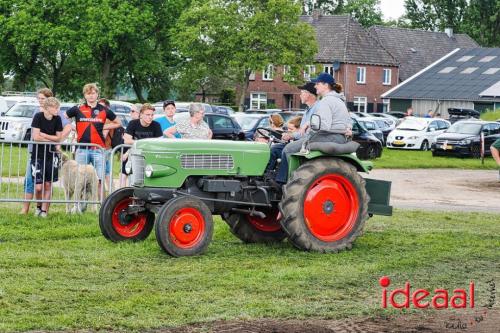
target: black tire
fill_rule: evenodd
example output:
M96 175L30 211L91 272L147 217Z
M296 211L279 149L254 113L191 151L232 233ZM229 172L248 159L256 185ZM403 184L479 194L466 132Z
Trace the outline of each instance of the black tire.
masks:
M135 241L141 241L147 238L153 229L155 216L152 212L148 211L128 215L123 212L132 201L133 193L133 188L123 188L114 192L109 196L105 200L101 206L99 214L99 224L102 235L106 238L114 242L124 241L128 240Z
M378 155L378 146L375 144L369 143L365 149L360 148L356 153L357 157L362 160L366 160L375 159Z
M184 196L181 196L170 200L163 205L160 210L157 217L155 232L157 241L161 248L170 255L175 257L199 255L205 252L212 239L213 233L213 220L211 212L207 205L197 198Z
M250 216L247 214L234 213L223 217L223 218L229 226L231 231L234 235L245 243L271 243L280 242L286 237L286 233L282 229L277 219L277 216L279 212L277 208L273 210L268 210L264 212L267 217L263 219L256 216Z
M420 150L424 151L428 151L430 148L429 142L427 140L423 140L423 141L421 145Z
M333 158L320 158L308 162L300 166L293 174L291 178L284 188L283 196L279 206L282 214L281 224L292 244L301 250L325 252L336 252L351 248L354 241L362 232L365 223L368 218L368 206L369 198L365 188L365 180L359 175L354 167L346 162ZM336 206L341 208L335 210Z

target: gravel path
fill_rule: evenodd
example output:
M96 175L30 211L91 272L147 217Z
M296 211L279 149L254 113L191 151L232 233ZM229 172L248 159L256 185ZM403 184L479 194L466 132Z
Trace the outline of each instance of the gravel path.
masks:
M366 177L391 181L392 185L391 194L391 204L394 208L451 211L471 211L500 213L500 189L499 172L494 170L486 170L434 169L375 169Z

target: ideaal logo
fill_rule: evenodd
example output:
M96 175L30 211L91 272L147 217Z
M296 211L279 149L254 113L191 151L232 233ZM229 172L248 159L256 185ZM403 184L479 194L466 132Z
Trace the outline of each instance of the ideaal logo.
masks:
M392 291L387 289L390 285L391 282L389 277L385 276L380 278L379 283L382 288L382 307L387 309L388 303L395 308L409 308L411 302L415 308L427 308L430 306L436 309L444 309L450 307L457 309L460 308L474 308L474 282L471 281L467 289L454 289L452 295L445 289L435 289L433 293L425 289L418 289L412 290L410 282L406 282L404 288L393 289ZM401 302L396 301L396 297L404 300Z

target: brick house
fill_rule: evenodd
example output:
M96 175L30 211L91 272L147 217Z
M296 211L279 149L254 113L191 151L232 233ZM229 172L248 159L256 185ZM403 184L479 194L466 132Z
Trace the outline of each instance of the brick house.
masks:
M398 61L382 47L380 43L354 19L347 15L321 15L317 11L311 16L301 16L301 20L310 24L314 27L319 48L318 53L315 58L315 64L308 65L304 70L304 82L324 71L333 75L337 81L343 85L348 108L354 111L383 111L389 106L382 103L380 96L399 82ZM245 104L247 108L264 108L275 107L283 109L300 108L299 89L283 81L283 67L270 65L262 71L258 72L251 78Z

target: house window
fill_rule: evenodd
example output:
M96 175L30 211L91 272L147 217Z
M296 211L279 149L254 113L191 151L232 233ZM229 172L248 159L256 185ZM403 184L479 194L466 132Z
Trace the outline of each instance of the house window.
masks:
M389 112L390 110L390 99L382 99L383 104L383 108L382 112Z
M473 58L475 56L463 56L456 61L458 62L466 62Z
M314 76L316 72L316 68L315 65L306 65L305 69L304 70L304 79L308 81Z
M484 74L491 75L497 73L500 69L500 68L490 68L488 69L481 74Z
M265 93L253 92L255 93L251 93L250 108L253 109L265 109L267 106L267 94Z
M254 79L255 81L255 71L252 70L249 76L249 80L253 81Z
M357 67L357 83L361 84L365 84L366 82L366 67Z
M323 70L323 72L325 72L333 76L334 78L335 76L335 72L333 66L329 65L324 65Z
M470 74L474 72L474 71L478 69L478 67L469 67L465 69L460 73L463 74Z
M274 66L271 64L270 64L264 69L263 74L263 81L271 81L273 80L274 72Z
M291 69L289 65L284 65L283 68L283 72L282 77L283 81L287 81L287 80L286 76L290 74Z
M482 58L478 61L481 62L489 62L497 57L495 56L486 56Z
M383 85L390 85L391 83L391 78L392 70L390 69L383 69Z
M353 102L355 110L353 111L362 112L366 112L367 110L367 97L361 97L355 96Z
M446 74L452 72L453 70L457 68L458 67L446 67L442 69L437 73Z

